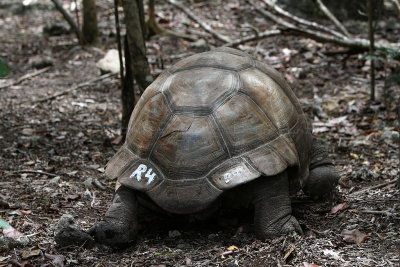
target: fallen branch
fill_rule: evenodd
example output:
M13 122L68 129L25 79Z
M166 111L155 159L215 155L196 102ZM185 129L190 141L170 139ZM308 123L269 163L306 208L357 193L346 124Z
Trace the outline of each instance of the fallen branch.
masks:
M54 174L38 170L18 170L20 171L15 171L14 174L27 173L37 174L50 176L53 177L60 176L55 174Z
M50 66L39 70L37 70L31 73L26 74L21 77L15 81L8 84L7 84L0 86L0 89L2 89L16 85L27 79L37 76L45 72L50 69Z
M55 6L58 11L62 14L64 18L68 23L72 29L75 33L79 41L81 41L81 33L77 25L74 21L70 14L63 8L62 3L58 0L51 0Z
M192 42L197 40L198 39L194 36L190 35L176 32L168 30L163 27L159 24L157 23L155 13L154 4L154 0L150 0L148 4L148 19L146 23L150 31L150 34L158 35L169 36L186 39L187 40Z
M400 178L396 178L394 179L393 179L387 182L383 183L370 187L368 187L368 188L357 191L355 191L349 194L350 195L355 195L366 192L367 191L368 191L384 187L388 185L396 183Z
M400 14L400 4L398 0L392 0L392 1L396 8L399 14Z
M47 101L52 100L63 95L65 95L71 92L90 85L91 84L98 81L117 75L119 73L109 73L101 76L88 81L77 85L77 86L72 87L65 90L52 95L48 97L47 97L32 101L28 101L30 100L20 102L19 104L22 104L28 102L33 104L36 103L46 102Z
M333 35L339 38L341 38L345 37L345 36L338 32L334 30L329 29L329 28L322 25L296 16L284 10L277 5L273 1L269 0L263 0L264 4L266 5L275 11L275 12L284 17L291 20L304 26L313 28Z
M235 47L242 44L247 42L254 41L262 39L269 37L276 36L281 34L283 33L279 30L269 30L271 31L266 31L258 34L247 37L246 37L229 42L223 45L224 46L231 47Z
M350 37L350 35L349 33L344 26L329 10L323 3L322 0L316 0L316 2L320 10L331 20L340 31L348 37Z
M285 20L280 18L268 11L258 7L250 0L246 0L259 14L273 21L279 25L283 27L281 30L283 34L290 35L297 35L323 42L327 42L336 44L356 49L362 51L368 51L370 46L369 40L357 38L349 38L344 36L340 38L334 35L312 30L308 28L299 27ZM384 43L380 42L375 44L375 48L384 50L393 49L400 49L400 43Z
M394 211L392 209L380 211L374 210L356 210L362 213L368 214L372 214L385 215L389 217L392 216L396 215L397 214L392 212Z
M102 190L105 190L105 187L100 183L101 182L96 179L93 179L93 184L97 187Z
M226 36L220 34L212 29L209 25L205 23L188 9L176 0L167 0L168 2L169 3L174 6L181 10L188 15L189 19L190 18L197 23L205 30L208 32L217 39L225 43L227 43L231 42L230 38Z

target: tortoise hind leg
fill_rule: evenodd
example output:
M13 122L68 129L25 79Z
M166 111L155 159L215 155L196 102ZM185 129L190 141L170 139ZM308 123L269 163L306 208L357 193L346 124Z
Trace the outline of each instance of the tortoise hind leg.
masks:
M289 196L289 183L287 173L284 172L272 177L260 177L252 183L251 188L253 195L253 201L255 210L254 221L254 225L256 233L260 238L267 238L294 232L302 234L302 230L296 218L291 215L291 204Z
M124 186L120 186L117 190L111 205L107 211L103 220L91 228L89 232L95 239L98 242L114 248L123 248L130 244L136 237L138 228L137 217L138 206L134 190L128 188Z
M326 198L330 196L334 188L337 184L339 179L339 174L328 155L326 144L321 139L314 137L313 142L310 153L310 170L308 179L303 190L305 193L315 199Z

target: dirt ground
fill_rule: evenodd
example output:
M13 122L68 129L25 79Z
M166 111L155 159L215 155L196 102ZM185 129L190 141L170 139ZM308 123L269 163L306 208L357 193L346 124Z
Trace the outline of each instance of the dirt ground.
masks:
M135 245L120 251L113 251L104 247L89 249L78 247L58 248L53 237L59 218L64 214L71 214L80 228L86 230L102 218L111 200L115 183L104 176L104 166L121 145L114 141L119 135L121 113L119 77L115 75L69 92L52 100L40 100L101 76L96 64L108 49L116 48L113 1L98 0L99 12L100 45L94 48L78 46L76 37L71 33L54 36L43 35L43 26L57 23L66 24L62 17L52 6L49 0L35 1L2 1L0 11L0 56L8 63L11 72L7 78L0 81L0 218L28 238L29 242L0 250L0 266L400 266L400 187L394 182L399 176L398 119L396 113L396 103L400 94L399 85L392 87L387 99L382 96L384 86L397 64L395 60L384 60L377 64L377 101L369 102L369 76L370 62L363 53L330 53L344 48L299 37L274 37L243 45L239 48L270 64L281 72L289 82L313 122L315 134L330 142L330 153L341 175L336 196L332 201L315 202L300 193L292 197L293 212L304 230L304 235L285 236L263 241L254 236L248 214L221 214L205 222L189 224L157 220L144 227ZM147 43L152 72L156 75L182 57L222 45L179 10L165 3L156 5L157 18L164 27L202 37L206 42L191 43L181 39L163 36L152 37ZM264 30L276 27L272 23L262 18L243 0L219 1L181 1L187 6L192 3L191 10L216 30L235 39L259 29ZM376 38L394 39L400 35L400 23L388 30L388 17L380 22ZM364 26L365 31L357 32L362 37L366 37L367 31ZM99 182L97 186L90 182L90 178ZM23 7L22 3L32 3Z

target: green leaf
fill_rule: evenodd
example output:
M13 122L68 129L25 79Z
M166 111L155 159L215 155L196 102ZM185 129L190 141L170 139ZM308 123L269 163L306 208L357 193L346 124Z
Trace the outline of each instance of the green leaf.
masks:
M5 61L1 58L0 59L0 78L2 78L6 77L9 73L9 69Z
M12 227L4 220L5 219L0 218L0 228L5 229Z

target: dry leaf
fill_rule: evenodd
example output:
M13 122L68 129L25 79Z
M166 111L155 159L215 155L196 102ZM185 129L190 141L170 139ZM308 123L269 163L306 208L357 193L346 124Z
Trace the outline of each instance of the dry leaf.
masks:
M13 238L17 238L23 236L23 234L22 233L18 231L14 228L6 221L4 219L0 218L0 228L1 228L4 230L2 231L5 236Z
M358 154L354 153L350 153L350 157L354 159L359 159L359 158Z
M34 250L23 251L22 254L22 258L25 259L36 256L39 256L40 254L40 249L36 249Z
M330 214L334 214L338 212L339 211L347 209L350 206L346 203L341 203L333 207L332 208L330 212Z
M293 253L294 249L293 245L292 248L291 246L288 252L287 251L283 259L285 262L287 258Z
M29 214L33 211L29 210L15 210L10 212L7 214L12 215L17 215L24 216Z
M23 234L14 228L12 227L8 227L10 228L3 229L3 234L8 237L15 238L17 238L23 236Z
M227 248L228 252L229 251L237 250L239 248L233 245Z
M368 236L357 229L351 230L344 229L341 233L345 242L350 243L357 243L357 244L365 242Z
M63 255L54 255L45 253L45 257L51 260L52 260L52 264L55 266L59 267L63 267L64 265L64 263L65 259Z
M123 138L123 137L124 136L121 135L117 136L114 140L113 139L111 143L115 145L117 145L121 143Z

